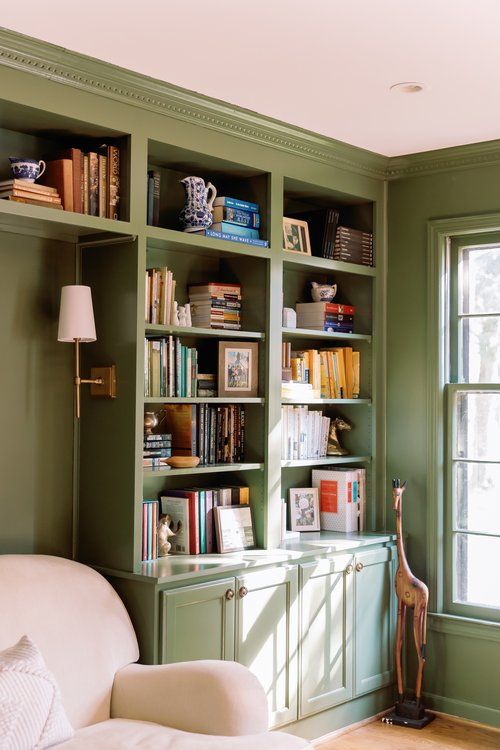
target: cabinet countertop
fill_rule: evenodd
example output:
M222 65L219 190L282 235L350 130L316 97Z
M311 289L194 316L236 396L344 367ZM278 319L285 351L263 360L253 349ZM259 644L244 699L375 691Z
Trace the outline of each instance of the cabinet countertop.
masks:
M397 536L391 532L367 532L346 534L338 532L321 531L302 533L300 537L287 539L277 548L269 550L246 550L234 553L192 556L188 555L170 555L155 561L140 563L133 572L120 571L99 566L99 571L105 576L134 579L161 585L195 583L197 579L208 579L217 578L265 566L273 565L292 564L333 553L353 552L369 546L393 543Z

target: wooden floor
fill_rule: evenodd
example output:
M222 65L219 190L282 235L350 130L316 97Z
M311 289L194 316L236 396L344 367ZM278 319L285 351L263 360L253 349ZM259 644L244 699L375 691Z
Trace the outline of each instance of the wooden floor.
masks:
M487 728L483 725L438 717L423 730L417 730L387 725L378 720L347 733L322 742L315 743L316 750L500 750L500 730Z

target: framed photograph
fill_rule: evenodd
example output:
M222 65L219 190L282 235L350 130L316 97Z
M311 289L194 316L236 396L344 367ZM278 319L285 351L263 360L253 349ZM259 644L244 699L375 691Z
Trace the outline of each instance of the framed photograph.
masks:
M306 221L283 217L283 248L285 251L298 253L311 256L311 250L308 226Z
M220 341L219 346L218 396L223 397L227 396L256 397L258 390L258 342L236 342Z
M290 510L291 530L300 532L307 531L320 531L320 522L319 501L318 488L294 488L289 490Z
M225 553L255 548L255 539L252 520L251 509L249 505L240 505L238 506L218 506L214 508L217 545L219 553Z

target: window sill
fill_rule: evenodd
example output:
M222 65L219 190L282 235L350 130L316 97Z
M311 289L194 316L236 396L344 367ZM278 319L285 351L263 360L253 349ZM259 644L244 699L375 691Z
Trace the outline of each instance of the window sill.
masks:
M467 637L491 641L500 643L500 623L453 615L437 613L429 613L429 629L436 632L458 636Z

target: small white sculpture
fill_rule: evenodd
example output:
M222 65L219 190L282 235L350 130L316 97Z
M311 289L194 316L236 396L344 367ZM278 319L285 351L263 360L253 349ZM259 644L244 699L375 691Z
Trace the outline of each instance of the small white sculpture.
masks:
M158 536L158 557L167 556L171 548L171 544L169 539L179 533L182 529L182 522L178 520L176 531L172 530L173 521L171 516L167 514L162 514L160 517L157 528Z
M173 325L179 326L179 313L178 304L175 300L174 302L173 321Z
M186 315L186 324L187 328L192 326L192 322L190 305L188 302L184 307Z
M178 307L178 325L181 327L186 327L187 323L186 322L186 314L185 307L181 305L181 306Z

